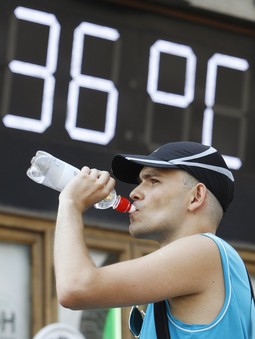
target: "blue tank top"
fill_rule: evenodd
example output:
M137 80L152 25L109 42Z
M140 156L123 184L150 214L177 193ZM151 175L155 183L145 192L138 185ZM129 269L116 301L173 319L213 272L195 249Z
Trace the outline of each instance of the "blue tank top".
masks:
M250 288L245 267L242 260L237 252L227 242L212 234L207 233L203 235L211 238L217 245L219 249L221 257L224 276L225 288L225 300L222 309L215 319L210 324L187 324L180 321L171 314L170 308L168 302L166 302L167 310L168 323L172 339L255 339L255 308L251 296ZM147 308L141 333L140 339L157 339L155 327L153 304L149 304Z

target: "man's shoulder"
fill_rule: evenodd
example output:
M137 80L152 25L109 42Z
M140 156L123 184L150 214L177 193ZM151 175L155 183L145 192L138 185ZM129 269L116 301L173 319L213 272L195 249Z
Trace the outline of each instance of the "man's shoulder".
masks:
M217 243L209 236L203 236L206 234L195 234L179 238L168 244L164 247L158 250L160 255L164 255L167 266L168 262L167 257L170 260L174 260L184 267L186 266L199 267L199 271L206 271L210 266L214 266L216 261L220 261L220 252Z
M170 249L171 247L180 248L180 250L189 250L197 252L204 251L209 251L217 249L217 243L222 241L222 240L213 234L209 233L199 233L182 237L181 237L175 240L167 245Z

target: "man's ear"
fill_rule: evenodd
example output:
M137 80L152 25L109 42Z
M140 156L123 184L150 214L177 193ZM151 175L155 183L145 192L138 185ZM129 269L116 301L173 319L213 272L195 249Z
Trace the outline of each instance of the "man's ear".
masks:
M191 197L190 201L189 208L190 211L194 211L201 206L204 202L206 198L207 190L206 186L202 183L197 183L193 188L191 193Z

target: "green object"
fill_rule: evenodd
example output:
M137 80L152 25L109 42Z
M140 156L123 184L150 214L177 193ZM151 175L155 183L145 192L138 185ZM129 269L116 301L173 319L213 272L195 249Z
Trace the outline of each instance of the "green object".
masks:
M109 311L107 313L104 327L103 334L103 339L120 339L122 338L121 333L121 309L119 308L112 308L114 309L109 309Z

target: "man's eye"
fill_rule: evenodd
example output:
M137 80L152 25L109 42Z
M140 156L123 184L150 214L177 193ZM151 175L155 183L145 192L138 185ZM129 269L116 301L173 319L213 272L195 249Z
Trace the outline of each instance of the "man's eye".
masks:
M159 182L159 180L158 179L152 178L151 181L152 184L155 184Z

